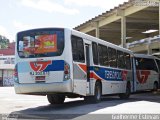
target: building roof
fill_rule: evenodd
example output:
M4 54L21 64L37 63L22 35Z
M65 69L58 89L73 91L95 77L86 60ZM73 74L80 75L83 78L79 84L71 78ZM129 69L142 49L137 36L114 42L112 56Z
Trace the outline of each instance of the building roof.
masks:
M9 43L8 48L11 49L15 49L15 42L11 42L13 43Z
M0 55L15 55L15 42L11 42L13 43L9 43L8 48L4 49L0 49Z
M125 2L114 8L90 19L79 25L74 28L74 29L96 37L96 31L98 27L99 33L98 31L99 35L98 37L109 42L119 45L121 44L122 34L121 36L122 30L121 32L122 26L122 23L121 25L122 19L126 23L123 27L126 28L126 38L128 43L131 42L138 40L143 39L147 37L152 37L159 34L158 32L159 28L159 6L158 8L159 3L158 0L152 0L154 1L148 0L139 1L137 0L128 0L128 2ZM157 30L157 32L155 32L148 34L144 33L144 32L149 30ZM155 2L155 6L151 4ZM144 1L144 6L142 3L143 3ZM147 5L145 5L145 4L149 4ZM125 20L124 18L125 16Z
M134 4L133 3L134 0L128 0L128 2L124 2L121 4L117 6L112 9L110 9L110 10L103 13L94 17L87 21L86 21L83 23L75 27L74 29L78 30L82 30L80 29L86 26L85 25L91 22L95 22L100 21L100 20L105 18L111 15L111 14L115 14L113 13L118 11L116 10L123 9L124 9Z

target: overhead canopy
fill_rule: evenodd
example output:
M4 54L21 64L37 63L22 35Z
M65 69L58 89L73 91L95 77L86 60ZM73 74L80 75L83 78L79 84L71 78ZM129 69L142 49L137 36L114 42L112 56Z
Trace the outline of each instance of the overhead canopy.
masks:
M102 39L115 44L120 45L122 41L122 35L126 32L125 38L126 40L126 42L131 42L137 40L138 40L151 36L151 37L159 34L159 4L156 4L155 0L153 1L154 5L152 4L151 3L145 6L144 6L140 4L138 5L134 3L138 0L131 0L128 2L126 2L121 5L103 13L101 15L97 16L74 28L75 29L77 30ZM157 30L156 32L150 33L141 33L146 31L148 30ZM125 18L125 24L122 24L122 18ZM97 34L97 30L98 28L98 32Z

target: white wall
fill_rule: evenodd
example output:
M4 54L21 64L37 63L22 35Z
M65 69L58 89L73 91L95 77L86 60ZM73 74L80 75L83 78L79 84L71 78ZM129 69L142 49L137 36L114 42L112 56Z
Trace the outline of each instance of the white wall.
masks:
M0 79L3 84L3 86L13 86L14 84L14 74L13 76L14 72L14 68L15 66L14 62L15 56L13 55L11 56L0 56Z
M3 86L13 86L14 84L14 70L3 70Z

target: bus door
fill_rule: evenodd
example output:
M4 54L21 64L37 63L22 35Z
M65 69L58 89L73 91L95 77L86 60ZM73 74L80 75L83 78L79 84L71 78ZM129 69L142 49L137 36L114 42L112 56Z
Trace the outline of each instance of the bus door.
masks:
M90 71L89 73L90 59L90 45L91 43L85 41L87 40L78 37L74 37L73 35L72 40L72 45L73 61L73 72L74 86L74 90L73 92L77 94L79 94L85 96L90 93L89 88L90 90L89 83L89 79L90 81L89 77Z
M143 59L144 58L136 58L135 56L135 60L136 72L135 70L136 74L135 78L136 82L136 91L144 90L147 89L147 85L145 81L144 82L145 79L143 78L147 78L142 74L144 70Z
M133 81L132 85L133 83L132 88L132 92L136 92L137 88L136 89L137 84L137 80L136 71L136 66L135 59L136 58L132 57L132 73Z
M160 87L160 59L156 59L157 66L158 66L159 78L159 89Z
M87 73L87 83L86 90L87 94L90 94L91 90L89 89L91 88L90 85L90 45L89 44L85 44L86 54L86 59Z

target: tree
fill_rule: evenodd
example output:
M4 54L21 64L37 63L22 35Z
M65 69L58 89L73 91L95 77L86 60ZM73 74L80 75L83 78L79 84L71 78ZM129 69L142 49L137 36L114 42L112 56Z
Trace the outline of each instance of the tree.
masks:
M5 37L1 35L0 36L0 43L1 49L3 49L7 48L9 43L9 39L8 39Z

